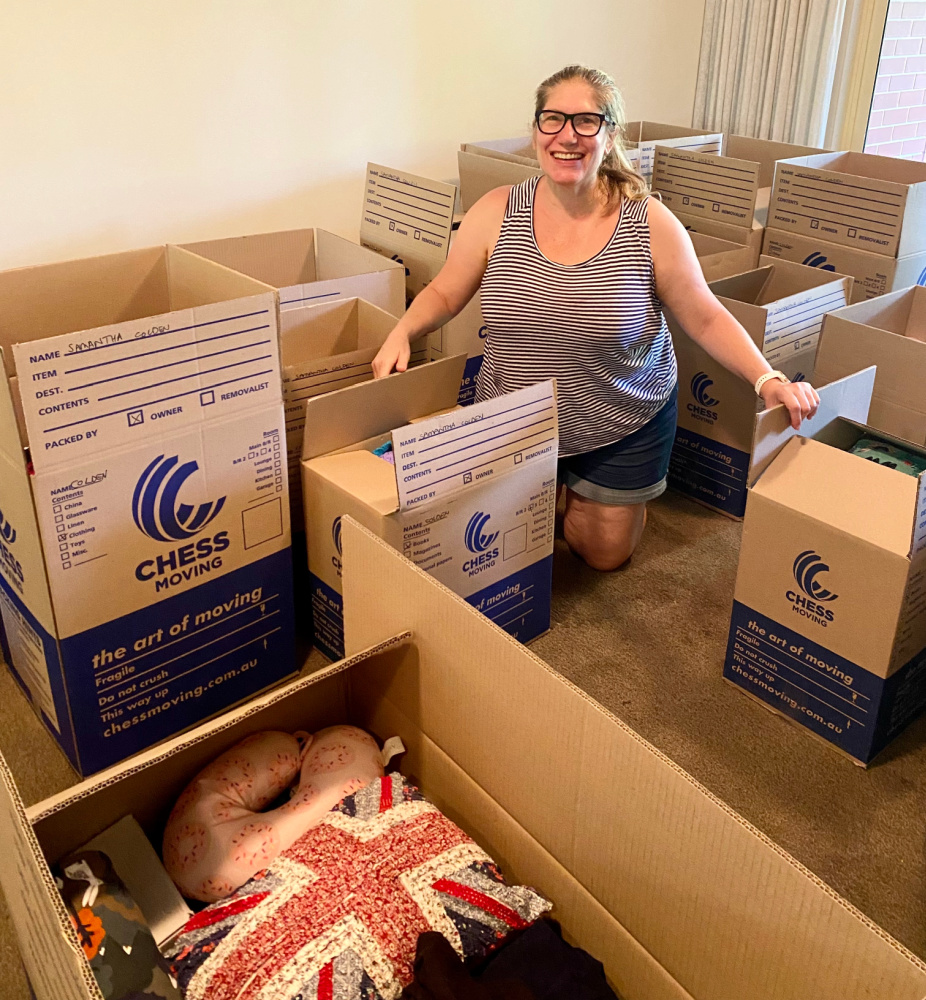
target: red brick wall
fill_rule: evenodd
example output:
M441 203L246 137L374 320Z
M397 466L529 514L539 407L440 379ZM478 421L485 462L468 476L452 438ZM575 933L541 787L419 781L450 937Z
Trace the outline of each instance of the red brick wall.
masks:
M892 0L889 7L864 152L926 161L926 2L907 2Z

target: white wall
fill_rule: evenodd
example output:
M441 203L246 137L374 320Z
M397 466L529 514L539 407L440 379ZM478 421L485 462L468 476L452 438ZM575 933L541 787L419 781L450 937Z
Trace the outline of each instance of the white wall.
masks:
M506 137L525 132L538 81L571 61L598 66L614 74L625 95L629 117L687 124L691 120L704 0L467 0L249 0L42 0L5 4L0 24L0 267L10 267L156 244L314 225L356 238L364 167L369 159L442 179L456 177L456 149L461 141Z

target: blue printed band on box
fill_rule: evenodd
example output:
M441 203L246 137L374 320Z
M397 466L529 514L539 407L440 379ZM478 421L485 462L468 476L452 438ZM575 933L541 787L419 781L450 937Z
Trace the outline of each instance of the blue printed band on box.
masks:
M0 606L14 674L79 773L88 774L114 764L285 678L294 671L291 551L286 489L279 489L273 462L284 442L275 301L265 286L174 248L160 248L0 275L0 303L26 279L39 314L58 287L79 288L83 279L124 287L148 267L147 305L163 311L77 333L28 342L29 330L8 332L20 388L24 425L18 425L7 380L0 396L0 511L0 572L3 578ZM66 291L56 300L58 328L71 320ZM240 297L216 302L212 271L221 272L221 288ZM172 298L167 272L188 298L182 309ZM26 470L19 433L28 439L33 468ZM106 297L101 295L98 319L108 319Z

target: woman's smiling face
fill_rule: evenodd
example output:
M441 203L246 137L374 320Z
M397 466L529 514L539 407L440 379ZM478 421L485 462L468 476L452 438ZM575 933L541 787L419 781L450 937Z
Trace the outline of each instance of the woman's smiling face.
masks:
M583 187L597 181L598 170L604 157L611 147L612 139L605 124L595 136L584 136L576 134L571 121L567 121L560 132L551 135L541 132L535 123L533 134L534 145L541 168L551 181L559 185L574 187ZM554 110L570 114L583 112L602 113L593 89L582 79L573 79L562 82L551 90L544 105L544 110Z

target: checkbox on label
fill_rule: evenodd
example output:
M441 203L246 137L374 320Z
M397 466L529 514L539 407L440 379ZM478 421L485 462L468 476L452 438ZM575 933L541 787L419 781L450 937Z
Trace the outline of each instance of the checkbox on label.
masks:
M144 415L142 410L133 410L128 412L127 416L128 426L139 426L144 424Z
M61 551L61 559L66 561L69 557L67 551L63 551L62 553Z
M472 472L468 472L463 475L463 482L468 483L472 482Z
M63 514L58 514L60 515L56 515L54 519L56 523L63 522L64 518Z
M421 236L421 234L419 230L415 230L414 233L414 239L419 240L420 240Z
M65 535L67 534L59 534L58 536L58 540L59 542L66 541L67 536Z
M814 229L818 229L819 227L819 220L815 219L813 219L810 224L810 228Z
M65 543L59 544L59 550L67 552L68 546L66 542Z
M849 228L847 231L847 237L852 238L857 238L857 230L854 228Z
M719 214L720 208L719 204L715 203L712 206L712 211Z
M690 203L690 199L688 196L684 196L682 200L683 201L683 205L689 205Z
M66 561L62 563L62 567L63 569L67 569L71 568L71 563L70 561Z
M514 460L515 464L520 464L523 460L523 453L515 453Z
M53 506L53 513L58 514L56 513L61 513L62 509L61 505L57 505Z
M200 392L200 398L201 406L213 405L215 401L215 393L211 390Z
M389 226L389 230L394 232L395 228L395 223L394 221L390 221Z

